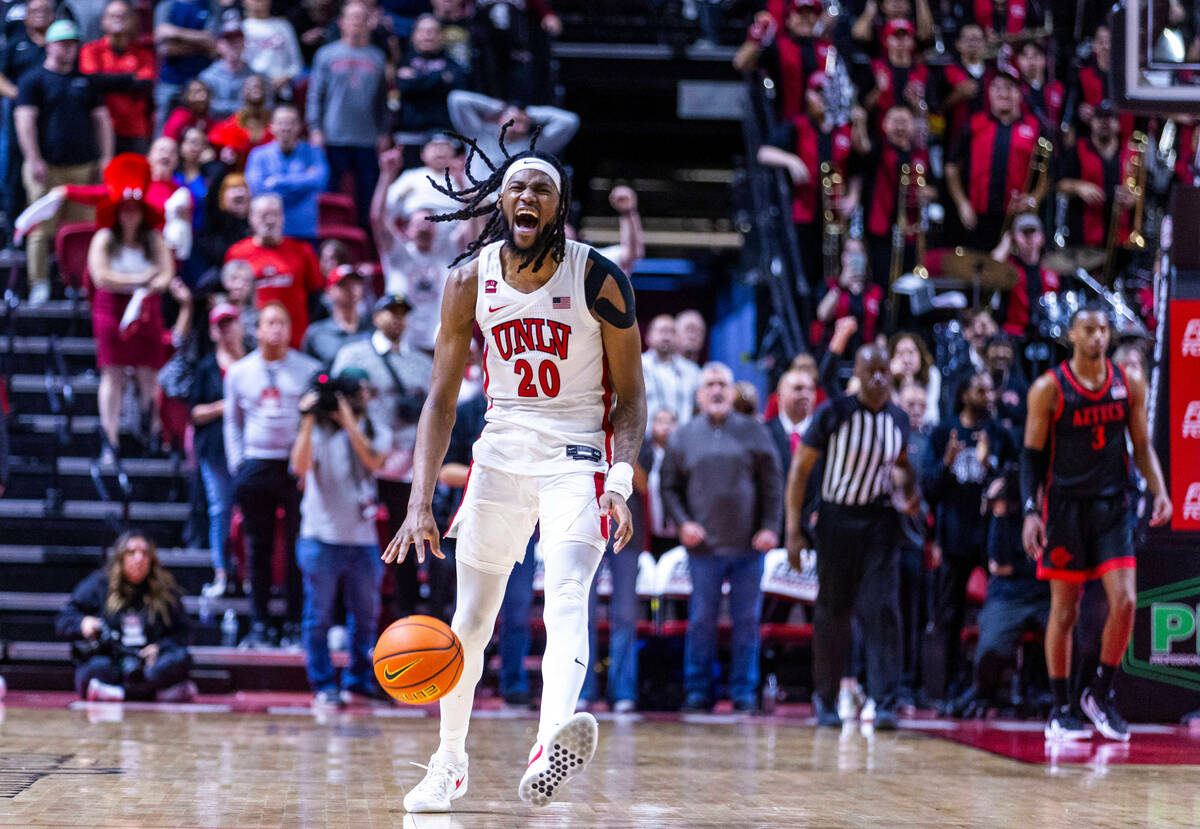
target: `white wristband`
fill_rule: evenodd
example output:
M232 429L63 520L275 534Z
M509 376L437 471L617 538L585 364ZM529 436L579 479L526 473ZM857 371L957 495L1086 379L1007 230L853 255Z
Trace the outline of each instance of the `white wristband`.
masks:
M620 495L623 499L628 499L633 490L633 469L630 464L622 462L612 465L606 477L605 489Z

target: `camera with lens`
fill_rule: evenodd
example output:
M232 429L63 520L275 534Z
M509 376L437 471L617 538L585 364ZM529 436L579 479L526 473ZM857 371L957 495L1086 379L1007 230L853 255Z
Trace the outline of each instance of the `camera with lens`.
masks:
M319 416L332 416L338 409L338 393L350 399L360 391L360 384L358 380L343 376L335 377L327 373L323 372L315 376L310 386L310 390L317 392L317 399L310 411Z
M128 648L124 645L121 631L102 621L100 629L94 638L73 642L73 655L77 661L84 662L96 656L106 656L119 663L122 676L126 681L138 681L144 669L144 660L135 649Z

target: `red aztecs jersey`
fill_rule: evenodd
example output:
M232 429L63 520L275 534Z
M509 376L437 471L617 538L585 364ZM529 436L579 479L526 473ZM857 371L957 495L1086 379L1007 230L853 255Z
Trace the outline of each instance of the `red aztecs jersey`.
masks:
M1129 391L1123 370L1106 359L1106 381L1097 391L1088 390L1073 374L1067 360L1051 371L1059 391L1060 403L1054 419L1049 446L1051 455L1048 489L1051 494L1079 498L1116 496L1129 489L1130 463L1126 438L1130 409Z
M613 394L598 321L590 314L585 297L585 280L589 246L567 240L564 259L548 282L532 293L522 293L505 282L499 253L504 242L496 242L484 247L479 257L476 320L484 336L485 392L489 400L485 427L472 452L475 463L524 475L543 475L577 471L607 471L611 459Z

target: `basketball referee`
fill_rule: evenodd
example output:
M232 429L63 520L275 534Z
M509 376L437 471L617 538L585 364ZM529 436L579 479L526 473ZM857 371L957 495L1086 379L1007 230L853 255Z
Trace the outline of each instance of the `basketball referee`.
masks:
M800 550L810 547L809 536L814 524L802 511L809 474L823 454L825 458L820 505L814 519L819 588L815 611L813 651L814 711L819 725L840 726L835 704L843 664L850 647L852 614L861 593L861 617L867 648L867 691L876 704L876 730L896 729L895 707L901 664L898 599L900 526L892 491L897 482L903 490L903 511L915 510L919 505L914 473L905 450L910 423L904 412L890 400L892 380L887 352L876 345L865 345L856 352L854 372L859 392L829 399L818 408L800 447L793 456L786 489L786 546L793 566L799 568Z

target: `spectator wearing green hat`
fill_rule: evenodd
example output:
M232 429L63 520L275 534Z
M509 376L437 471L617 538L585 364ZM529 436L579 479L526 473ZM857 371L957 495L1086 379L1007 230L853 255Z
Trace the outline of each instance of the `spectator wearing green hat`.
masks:
M99 173L113 156L115 139L111 119L93 79L78 71L79 35L76 25L68 20L59 20L50 25L46 33L46 57L42 66L26 73L19 84L15 117L17 136L25 159L22 174L30 201L40 198L54 187L67 184L88 185L99 183ZM29 235L27 249L31 304L39 304L49 299L48 264L48 243L57 231L58 217L41 223ZM69 221L87 221L93 210L69 203L63 209L63 218Z
M318 389L307 392L300 400L301 427L291 454L292 473L305 479L297 557L305 588L301 633L310 684L316 694L315 706L340 707L353 695L380 697L374 680L371 653L375 640L383 569L375 524L376 490L373 475L383 464L390 442L386 428L374 425L367 415L365 380L368 372L352 366L331 379L323 373L317 377ZM339 686L326 639L339 593L346 609L350 659ZM328 411L331 400L336 400L336 411Z

